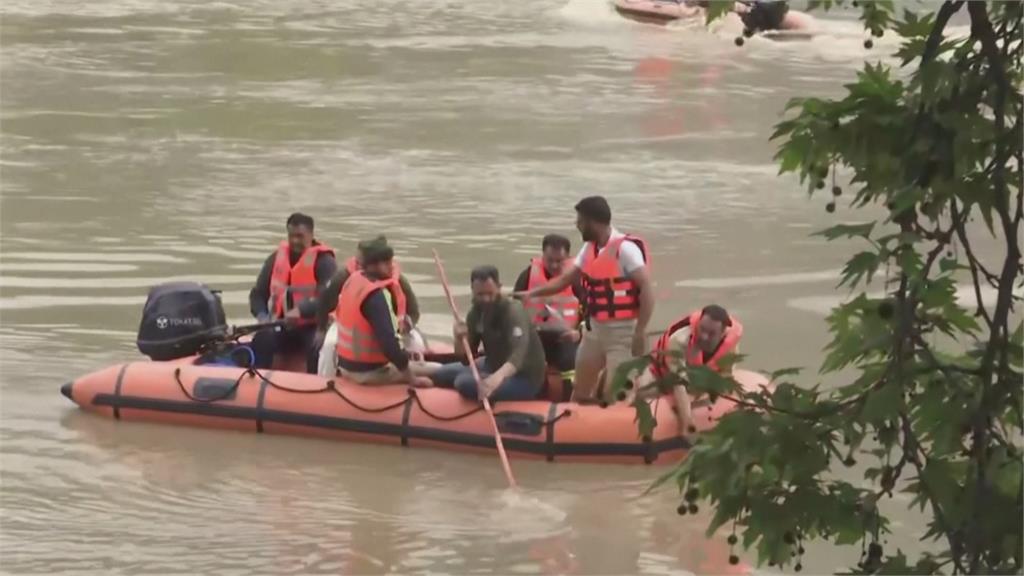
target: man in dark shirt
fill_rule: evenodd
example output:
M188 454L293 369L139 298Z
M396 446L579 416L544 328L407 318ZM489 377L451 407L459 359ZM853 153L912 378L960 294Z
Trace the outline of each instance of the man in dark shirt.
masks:
M249 295L251 313L261 322L285 319L288 327L258 332L253 338L252 347L256 356L256 368L271 368L275 354L300 350L306 355L306 372L316 373L318 349L314 344L316 326L314 317L317 305L317 297L325 284L334 275L337 265L333 250L314 239L314 218L297 212L288 218L286 225L288 239L276 251L268 256Z
M478 388L470 367L461 363L446 364L431 376L438 386L453 387L464 397L475 400L485 395L493 402L509 400L531 400L536 398L544 383L545 367L543 347L526 311L518 300L502 297L498 270L492 266L479 266L471 272L471 285L473 304L465 322L456 323L453 330L457 353L464 355L461 339L467 336L470 349L475 353L482 343L485 356L474 360L483 381Z
M317 323L317 341L319 346L329 326L336 309L341 289L352 273L345 267L340 267L323 288L317 301L316 317ZM406 301L406 315L413 326L418 323L420 316L418 301L409 282L403 274L399 273L399 286L404 293ZM361 268L367 249L371 247L384 248L389 248L386 237L382 235L370 240L365 240L359 243L357 260Z
M578 278L571 286L571 292L576 301L572 311L568 311L559 305L546 306L545 299L536 299L526 303L528 311L533 307L539 307L538 313L532 314L532 319L539 333L544 349L547 362L558 370L563 379L570 387L574 376L574 371L576 352L580 337L577 320L582 316L579 309L581 303L586 301L586 294L581 282ZM568 238L557 234L549 234L542 239L542 257L533 261L517 278L514 288L515 292L525 292L558 276L563 272L570 257L571 244ZM536 286L531 284L531 273L533 273ZM570 392L567 386L565 393Z
M405 311L405 305L401 302L397 280L393 279L393 251L388 245L369 245L362 252L363 268L351 275L339 297L338 316L335 320L338 324L338 367L345 378L361 384L390 384L403 382L420 387L432 386L431 380L423 376L437 369L440 364L412 361L408 352L403 349L399 336L399 318Z

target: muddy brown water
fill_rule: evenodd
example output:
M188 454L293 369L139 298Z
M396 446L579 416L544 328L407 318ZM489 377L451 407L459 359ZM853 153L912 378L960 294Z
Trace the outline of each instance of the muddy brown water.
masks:
M425 307L423 326L430 335L448 335L450 316L429 255L439 249L465 306L465 279L472 264L494 263L510 284L549 232L564 232L578 245L571 206L583 195L604 194L611 202L617 227L644 235L651 244L658 299L654 328L710 301L725 305L745 323L749 369L819 364L827 309L843 295L833 289L845 252L808 234L837 220L791 178L778 176L767 137L786 100L796 95L835 95L866 59L891 49L884 39L866 53L858 24L846 13L823 18L824 35L807 42L748 41L742 50L733 45L736 28L654 27L623 21L603 1L427 2L201 2L9 0L2 8L2 171L0 279L0 568L9 573L615 573L673 574L721 572L729 568L724 537L704 538L707 515L678 517L672 490L640 496L660 470L644 467L512 463L525 492L543 506L509 503L498 461L491 457L115 422L79 412L57 392L60 384L88 371L137 356L133 339L147 287L167 279L196 278L223 290L231 320L247 321L247 292L263 259L281 237L285 215L299 209L316 216L318 236L347 255L364 236L386 232ZM830 571L854 562L858 551L811 547L804 570Z

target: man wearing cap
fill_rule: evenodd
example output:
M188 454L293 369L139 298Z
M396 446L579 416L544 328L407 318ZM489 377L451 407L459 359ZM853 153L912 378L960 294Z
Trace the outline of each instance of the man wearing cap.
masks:
M399 336L400 319L407 315L407 302L399 283L393 263L393 248L381 243L372 243L364 247L361 256L361 268L350 274L341 290L335 312L338 366L341 375L353 382L368 385L403 383L427 388L433 384L425 376L441 365L414 361L405 349Z
M331 377L336 376L336 356L330 353L324 354L323 350L333 350L336 345L336 333L332 324L342 288L352 274L362 268L365 255L368 250L391 250L384 234L377 237L359 242L357 246L357 255L350 258L342 268L341 266L320 292L316 313L317 329L315 343L316 349L321 350L318 373L322 376ZM413 337L413 328L419 321L420 313L416 296L406 277L400 272L398 264L393 259L392 272L397 279L399 288L405 299L405 318L399 319L399 329L403 337Z

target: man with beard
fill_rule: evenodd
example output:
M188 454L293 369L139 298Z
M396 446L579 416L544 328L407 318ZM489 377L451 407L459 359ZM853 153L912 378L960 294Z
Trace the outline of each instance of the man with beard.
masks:
M576 357L574 390L577 403L594 401L599 389L602 368L608 383L613 378L619 365L631 357L644 355L647 351L646 329L653 313L654 303L648 268L649 252L646 242L637 236L620 232L611 225L611 210L606 200L599 195L582 199L576 206L577 226L584 243L573 264L559 276L541 286L516 294L527 299L557 294L581 279L586 293L584 332ZM612 386L605 386L605 395Z
M731 354L738 354L738 347L743 334L743 325L722 307L713 304L687 314L669 326L654 346L651 365L640 374L634 383L638 390L642 390L671 373L681 374L688 367L704 366L716 372L731 373L731 367L718 363ZM683 383L672 388L677 410L680 436L687 437L692 420L691 400Z
M470 278L473 304L464 322L455 323L453 330L457 353L465 353L460 343L463 337L468 338L469 348L475 354L482 343L484 355L480 358L467 358L467 362L475 362L482 380L478 386L469 366L458 362L442 366L431 377L437 386L454 388L464 397L475 401L485 397L492 402L535 399L541 390L545 376L545 356L540 338L533 326L529 315L521 303L516 300L502 296L498 270L492 266L480 266L472 270Z

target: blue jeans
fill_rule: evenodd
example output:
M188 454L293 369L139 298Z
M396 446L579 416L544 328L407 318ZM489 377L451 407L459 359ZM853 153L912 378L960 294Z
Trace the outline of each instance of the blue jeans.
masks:
M430 377L438 387L455 388L464 397L471 400L478 400L478 388L471 369L468 365L457 362L443 365ZM489 397L490 402L525 400L531 400L536 399L538 392L526 377L517 374L507 378ZM478 358L476 363L481 379L485 378L491 374L486 368L484 358Z

